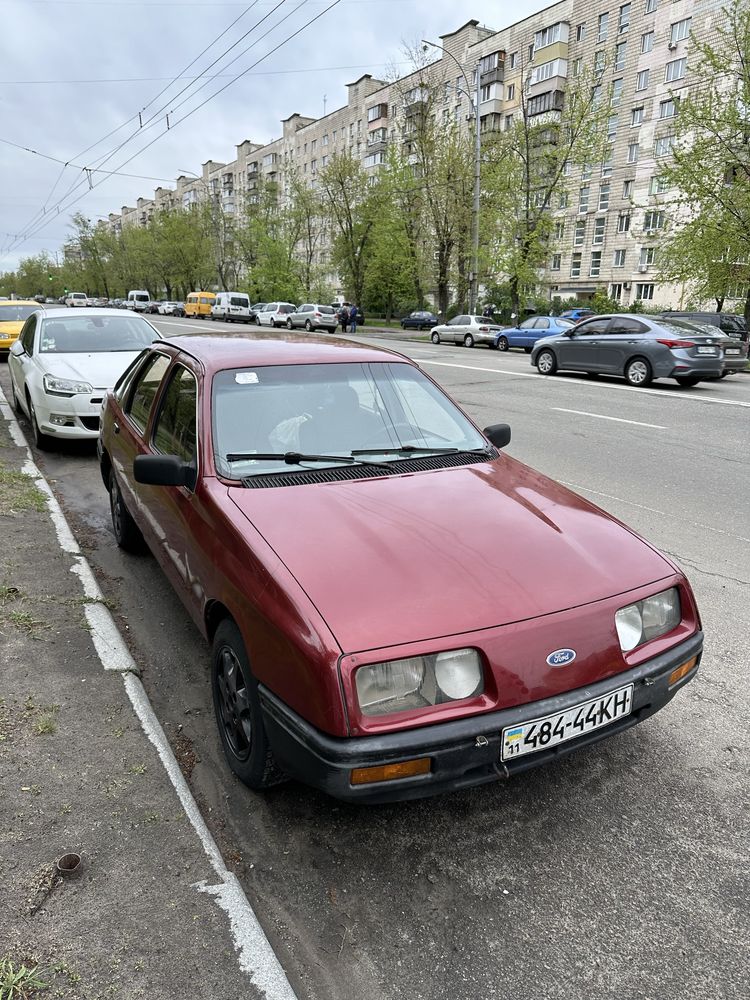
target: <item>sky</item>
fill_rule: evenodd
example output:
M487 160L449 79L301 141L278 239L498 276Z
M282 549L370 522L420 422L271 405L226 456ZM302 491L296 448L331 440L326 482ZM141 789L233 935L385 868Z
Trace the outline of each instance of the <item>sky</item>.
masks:
M53 256L70 234L70 214L79 211L95 222L140 197L151 197L155 186L172 186L178 173L200 172L200 164L210 159L225 163L235 158L235 145L248 138L262 144L281 135L281 120L295 112L316 118L346 103L345 84L368 72L377 77L408 68L403 46L451 32L473 18L496 31L547 5L543 0L343 0L324 14L332 0L65 0L0 0L0 272L13 270L21 258L47 249ZM113 176L85 170L100 167L139 177ZM203 73L218 77L206 83L189 79ZM105 164L100 161L122 142L124 146ZM247 37L222 57L248 31ZM214 94L202 109L196 107Z

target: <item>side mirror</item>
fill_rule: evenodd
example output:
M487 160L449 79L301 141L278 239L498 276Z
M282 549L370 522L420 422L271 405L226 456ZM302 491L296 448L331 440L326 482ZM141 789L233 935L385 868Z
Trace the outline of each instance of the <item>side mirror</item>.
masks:
M24 348L19 339L13 342L10 348L10 353L17 357L21 355L26 353Z
M140 455L135 458L133 468L135 480L140 483L150 485L194 488L196 475L194 467L174 455Z
M483 432L489 441L496 447L501 449L509 444L511 440L511 427L507 424L501 423L486 427Z

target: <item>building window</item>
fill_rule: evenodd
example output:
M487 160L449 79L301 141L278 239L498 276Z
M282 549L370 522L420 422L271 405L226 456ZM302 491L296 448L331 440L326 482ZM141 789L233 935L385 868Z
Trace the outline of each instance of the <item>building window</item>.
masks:
M631 109L631 126L638 126L643 122L644 118L644 107L640 106Z
M647 53L652 52L654 40L654 32L653 30L641 35L641 53Z
M582 253L578 252L572 254L571 263L570 276L575 278L580 277Z
M568 206L568 192L561 192L559 196L558 205L558 209L566 209Z
M663 228L665 221L665 215L664 211L658 210L649 210L644 213L644 231L649 232L655 231Z
M619 78L612 81L611 102L612 106L618 106L621 101L623 90L623 78Z
M586 22L581 22L583 23L578 24L576 30L576 41L580 42L585 39L586 29Z
M647 89L649 84L649 78L650 70L646 69L638 72L636 86L636 91L642 91Z
M579 192L579 205L578 209L579 213L584 213L588 211L590 191L590 185L587 184L580 187Z
M613 258L613 267L620 268L625 266L626 250L624 249L619 249L614 251Z
M327 155L323 155L321 161L321 165L323 168L327 166L329 161L329 156Z
M594 64L594 68L595 72L599 73L604 71L606 62L604 49L600 49L595 52Z
M672 82L684 78L686 71L686 57L669 62L666 64L665 81L667 83Z
M656 196L665 193L668 189L668 183L666 178L656 175L651 177L649 187L649 195Z
M572 77L576 78L580 76L582 68L582 59L583 58L579 57L574 60L572 70Z
M561 254L557 253L552 256L551 265L551 271L559 271L561 268Z
M591 253L590 277L597 277L600 275L601 267L602 251L595 251Z
M337 140L337 130L333 130L332 135L332 141L335 143Z
M387 117L387 105L382 103L368 109L367 116L368 123Z
M622 297L622 283L612 283L609 287L609 296L616 301L620 301Z
M618 33L622 33L628 30L630 21L631 2L621 6L619 12Z
M607 39L608 31L608 13L601 13L598 18L598 28L597 41L601 42Z
M660 102L659 109L659 118L664 119L671 118L675 116L677 112L676 100L673 98Z
M534 47L533 43L528 46L527 55L528 53L528 61L529 63L533 61L534 55Z
M602 245L604 242L606 219L603 215L595 220L594 231L592 241L592 245Z
M559 22L534 33L534 49L537 50L558 41L568 42L568 25Z
M629 143L628 148L627 162L631 164L638 162L639 154L639 143Z
M613 159L614 155L612 147L610 146L608 151L605 155L605 159L602 161L601 168L601 177L607 177L611 176L613 169Z
M564 221L559 220L555 222L555 228L554 232L555 236L555 239L562 239L564 232L565 225Z
M615 56L614 69L617 71L624 70L627 50L627 42L621 42L616 44L615 49Z
M602 86L600 85L596 85L591 88L591 102L593 106L597 106L601 102Z
M624 180L623 184L622 199L629 199L632 197L634 180L628 179Z
M652 300L654 296L654 284L644 284L638 283L636 286L636 294L635 298L638 300Z
M509 61L509 68L514 69L517 64L517 59L518 53L514 52L510 54Z
M513 122L513 115L512 113L505 116L505 120L504 125L506 131L508 131L512 128Z
M315 173L317 169L317 159L312 159L310 163L311 173Z
M673 23L671 27L671 31L670 42L674 44L688 37L690 32L691 18L689 17L680 21Z
M604 182L600 186L598 205L598 211L603 211L607 210L609 206L610 190L610 182Z
M630 227L630 213L620 213L618 217L618 221L617 230L618 233L625 233L629 231Z
M607 123L607 139L614 139L617 129L619 116L616 114L609 116Z
M330 135L326 134L322 136L321 145L323 146L328 146L329 144L329 136Z
M499 52L494 52L483 57L480 61L479 69L481 74L485 74L493 71L498 67L499 59Z
M655 142L654 151L655 158L668 155L672 152L674 141L674 136L670 135L657 138Z
M515 96L515 84L509 84L507 88L507 100L510 101L514 100Z
M585 241L586 221L584 220L577 220L575 224L574 238L573 245L577 247L583 245Z
M365 156L364 163L365 168L368 168L379 165L385 162L385 151L378 151Z
M651 266L655 263L656 255L656 248L652 247L642 247L640 253L639 262L640 266Z
M655 12L657 8L658 4L658 0L646 0L645 7L645 13L647 14Z
M590 178L592 176L593 170L592 165L588 162L583 162L581 169L581 176L583 180Z

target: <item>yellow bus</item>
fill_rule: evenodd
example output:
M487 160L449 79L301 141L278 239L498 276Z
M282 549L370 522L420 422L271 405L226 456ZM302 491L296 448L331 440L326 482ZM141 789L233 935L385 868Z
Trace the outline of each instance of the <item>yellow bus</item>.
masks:
M190 293L187 298L185 304L185 316L204 319L211 314L211 308L215 301L216 297L215 293L200 291Z

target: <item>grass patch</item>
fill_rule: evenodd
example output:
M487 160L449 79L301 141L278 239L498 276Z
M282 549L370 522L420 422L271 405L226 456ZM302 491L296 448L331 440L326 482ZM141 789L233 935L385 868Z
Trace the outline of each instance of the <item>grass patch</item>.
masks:
M35 730L38 735L55 734L56 730L55 711L47 711L40 714L35 727Z
M23 599L23 595L20 590L16 587L8 585L0 585L0 607L4 606L8 603L18 600Z
M35 619L30 612L22 611L11 611L5 617L8 623L32 637L36 637L36 633L42 630L50 627L48 623ZM0 996L0 1000L5 999Z
M0 1000L27 1000L34 997L38 992L47 988L48 984L41 980L37 975L38 967L28 968L24 964L16 965L7 957L0 958Z
M47 509L46 496L37 486L33 478L24 473L8 469L0 462L0 510L9 514L31 511L43 512ZM0 1000L6 1000L1 995Z

